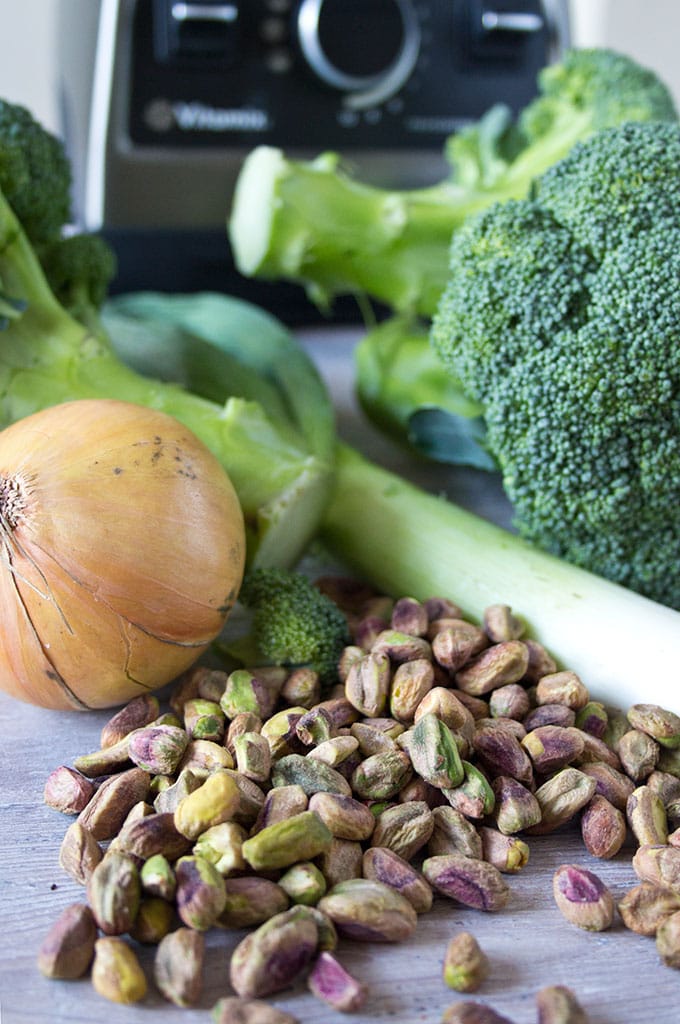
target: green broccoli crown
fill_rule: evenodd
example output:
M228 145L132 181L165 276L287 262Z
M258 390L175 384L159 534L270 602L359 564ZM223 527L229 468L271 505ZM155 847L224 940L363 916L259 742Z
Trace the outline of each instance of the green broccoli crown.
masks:
M51 289L61 305L78 318L86 307L100 308L107 297L109 285L116 272L117 262L113 251L100 236L91 234L77 234L57 239L44 246L39 247L38 252L45 274Z
M545 549L669 605L680 608L680 318L680 127L670 124L628 124L596 134L538 181L533 198L497 205L472 220L456 235L451 250L451 277L433 326L432 341L442 358L485 409L488 446L499 465L520 533Z
M32 243L42 243L59 236L63 225L68 222L70 215L71 170L62 142L36 121L28 109L0 99L0 187Z
M239 601L254 612L253 633L259 651L272 663L292 668L306 666L315 669L323 683L332 682L336 675L339 657L344 646L349 642L347 622L339 608L301 573L271 568L253 569L246 575L239 596Z
M586 114L594 131L629 121L672 121L678 119L675 103L669 90L653 71L642 66L627 55L605 48L583 48L568 50L561 60L542 69L538 77L539 96L526 107L520 117L520 130L529 141L540 140L549 132L558 128L563 119Z

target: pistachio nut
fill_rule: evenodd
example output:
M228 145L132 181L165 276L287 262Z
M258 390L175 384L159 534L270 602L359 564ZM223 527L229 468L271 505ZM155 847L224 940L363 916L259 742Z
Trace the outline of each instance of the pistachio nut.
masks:
M502 909L508 902L510 890L498 869L491 864L481 860L470 858L458 853L452 853L425 858L422 867L424 876L437 892L467 906L477 909L492 912Z
M312 811L304 811L287 819L268 826L246 840L242 846L242 854L248 864L256 871L269 871L287 867L301 860L312 860L329 847L333 837L331 832L320 818Z
M101 931L108 935L120 935L129 931L134 924L138 912L141 895L141 884L138 867L134 859L128 855L117 851L109 851L92 873L87 884L88 899L96 922Z
M38 967L42 974L49 978L60 979L74 979L83 976L89 968L94 955L94 948L97 935L97 926L90 907L82 903L75 903L67 906L52 925L40 946L37 959Z
M342 936L359 941L397 942L405 940L414 933L417 923L417 915L413 906L406 897L396 890L378 881L364 878L354 878L334 886L318 904L318 909L328 916Z
M295 982L310 963L317 952L318 944L318 929L312 918L298 915L291 911L285 911L271 918L241 940L232 953L229 970L231 986L241 998L260 998L282 990Z
M93 783L79 772L67 766L62 765L50 773L45 784L43 798L46 805L65 814L78 814L85 808L95 791L95 787Z
M331 952L322 951L317 958L307 980L308 989L318 998L339 1012L353 1012L360 1009L364 1004L368 995L368 987L356 979L348 972Z
M154 960L154 980L159 991L167 1000L181 1007L195 1006L201 998L203 986L203 968L205 948L205 940L203 934L191 928L181 927L166 935L160 942Z
M443 964L443 980L448 987L461 992L472 992L478 990L489 971L489 962L488 958L479 945L478 941L470 932L462 931L449 940L445 952Z
M612 894L607 887L596 874L577 865L564 864L557 869L553 877L553 893L556 905L567 921L583 929L591 931L600 931L608 929L612 924L615 906Z
M173 815L174 826L180 834L190 839L196 839L203 832L212 826L233 818L239 805L239 790L233 778L224 771L218 771L209 776L200 787L183 798L179 803Z
M147 991L147 984L145 975L136 954L132 948L124 939L113 936L104 936L96 941L91 977L93 986L97 993L113 1002L124 1004L133 1004L143 999Z
M198 931L206 931L216 923L225 909L226 901L226 892L224 880L213 864L196 855L188 855L179 859L174 867L177 881L176 898L177 910L180 918L185 925Z

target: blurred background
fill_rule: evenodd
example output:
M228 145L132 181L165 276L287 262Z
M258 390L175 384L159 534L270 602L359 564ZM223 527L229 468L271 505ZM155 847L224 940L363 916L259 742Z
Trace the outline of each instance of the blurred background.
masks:
M573 43L577 45L604 45L613 47L629 54L658 72L673 91L680 104L680 64L677 51L677 42L680 35L680 4L674 0L570 0ZM27 106L48 126L56 130L58 124L55 86L57 53L55 45L57 0L0 0L0 24L3 40L3 58L0 64L0 96Z
M377 0L363 8L363 0L302 0L239 0L238 4L195 5L173 4L168 0L0 0L3 58L0 64L0 97L27 107L47 128L65 137L73 171L73 221L79 228L100 231L118 256L113 292L141 288L190 291L207 288L232 291L294 323L317 322L321 315L299 286L248 279L236 273L225 228L225 214L246 153L259 142L311 157L328 148L349 159L358 180L394 188L432 184L445 174L444 137L500 100L516 113L534 94L537 69L543 66L554 35L564 41L560 26L566 8L572 45L611 47L656 72L672 91L680 108L680 63L677 59L680 7L676 0L516 0ZM539 28L495 32L483 25L484 15L528 21L538 9L548 15ZM416 64L400 79L404 65L393 56L396 11L406 40L416 39ZM366 25L381 26L364 46L342 30L351 25L352 11L360 11ZM334 304L334 317L356 321L360 310L350 297ZM413 51L404 42L407 64Z

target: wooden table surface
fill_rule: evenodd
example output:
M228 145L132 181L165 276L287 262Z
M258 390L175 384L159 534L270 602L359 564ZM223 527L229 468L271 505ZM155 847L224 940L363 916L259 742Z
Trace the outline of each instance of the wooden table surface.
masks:
M339 955L349 969L370 986L370 997L362 1010L351 1016L332 1011L300 986L270 1000L306 1023L333 1024L352 1018L362 1023L438 1024L444 1008L462 997L445 987L440 972L447 939L463 928L473 932L491 960L490 976L473 999L485 1002L517 1024L536 1022L535 992L547 984L565 984L574 989L593 1024L677 1024L680 1020L680 973L661 964L653 940L628 932L618 919L607 933L588 934L566 923L554 905L551 892L552 872L562 863L577 863L598 872L617 900L637 881L630 865L631 846L609 862L595 860L585 850L575 827L551 835L530 838L530 862L520 874L507 877L513 894L505 910L487 915L438 898L432 911L420 917L415 937L400 945L340 943ZM42 804L44 782L51 769L97 747L100 729L111 713L55 713L25 705L0 695L0 1024L156 1024L175 1020L193 1024L211 1021L210 1010L219 997L229 994L228 957L242 933L213 930L209 935L204 996L199 1007L187 1011L166 1002L152 990L143 1002L131 1008L109 1003L94 992L88 980L57 982L44 979L34 964L41 939L64 906L83 899L83 890L58 867L58 850L70 819ZM351 397L348 358L352 332L334 332L328 339L309 334L305 339L336 394L340 428L346 438L427 485L426 470L371 437L357 417ZM463 472L456 479L459 501L505 523L509 512L495 483ZM153 950L141 948L141 961L149 966Z

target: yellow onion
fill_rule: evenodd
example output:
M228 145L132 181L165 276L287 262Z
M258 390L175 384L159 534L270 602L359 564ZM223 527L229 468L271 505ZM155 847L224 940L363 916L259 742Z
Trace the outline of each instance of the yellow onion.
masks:
M22 419L0 433L0 687L20 700L55 709L111 707L167 683L192 664L221 630L238 593L244 568L245 538L242 511L228 475L203 443L173 417L144 407L113 400L81 400L58 405Z

